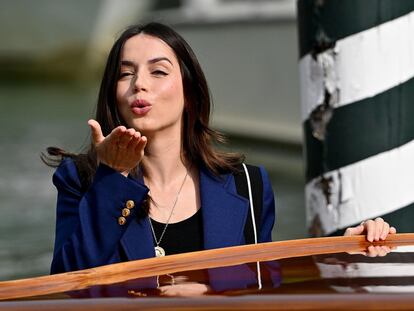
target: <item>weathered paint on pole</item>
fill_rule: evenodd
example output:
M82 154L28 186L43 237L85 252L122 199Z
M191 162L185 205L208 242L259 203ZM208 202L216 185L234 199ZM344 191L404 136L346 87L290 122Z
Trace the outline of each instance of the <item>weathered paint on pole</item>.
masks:
M414 20L414 1L398 0L298 0L298 11L300 58L299 62L300 72L302 116L304 130L306 167L306 187L305 192L308 227L311 235L318 236L338 233L348 226L357 224L366 219L380 216L396 226L400 232L414 232Z

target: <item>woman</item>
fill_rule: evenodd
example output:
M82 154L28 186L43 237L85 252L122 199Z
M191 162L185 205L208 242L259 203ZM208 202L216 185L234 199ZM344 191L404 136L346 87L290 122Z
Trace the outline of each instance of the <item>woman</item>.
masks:
M56 273L93 267L123 261L184 252L246 244L245 229L249 212L249 201L238 193L235 180L241 169L243 156L217 151L212 145L222 142L222 136L209 128L210 98L207 83L198 61L188 44L172 29L162 24L151 23L143 26L132 26L125 31L115 43L109 55L100 90L95 120L89 120L92 136L92 142L86 155L75 155L56 148L49 148L49 154L63 158L53 177L53 181L58 190L56 237L51 273ZM257 170L261 182L252 186L260 188L260 201L261 209L257 221L258 225L257 242L270 241L275 216L273 192L267 175L263 168L252 168ZM396 232L380 219L367 225L349 229L347 234L359 234L368 228L368 238L385 239L388 233Z

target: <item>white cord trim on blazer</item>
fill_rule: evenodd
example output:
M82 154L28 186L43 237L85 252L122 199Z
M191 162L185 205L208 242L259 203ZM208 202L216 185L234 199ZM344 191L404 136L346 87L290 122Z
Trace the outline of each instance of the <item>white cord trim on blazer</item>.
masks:
M254 209L253 203L251 186L250 177L247 167L244 163L242 163L245 173L247 182L249 198L251 215L253 228L255 245L256 243L257 245L258 241L257 236L257 232L255 220ZM258 289L262 289L261 271L260 268L260 262L256 262L257 269Z

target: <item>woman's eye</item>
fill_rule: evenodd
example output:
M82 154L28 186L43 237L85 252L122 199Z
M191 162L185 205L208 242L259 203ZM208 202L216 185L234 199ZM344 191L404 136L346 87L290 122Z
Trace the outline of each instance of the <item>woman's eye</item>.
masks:
M131 76L134 74L131 72L121 72L119 76L121 78L128 77L126 76Z
M152 72L152 74L162 76L166 76L167 74L167 73L161 70L156 70Z

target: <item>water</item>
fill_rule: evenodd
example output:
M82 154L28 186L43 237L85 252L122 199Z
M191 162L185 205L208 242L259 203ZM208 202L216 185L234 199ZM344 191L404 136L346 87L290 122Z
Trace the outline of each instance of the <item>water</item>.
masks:
M97 92L97 85L87 85L55 83L14 82L0 85L0 139L1 143L0 156L0 280L13 279L48 274L52 255L54 236L56 192L51 182L53 169L46 167L40 160L39 155L46 147L55 145L73 151L79 151L88 138L87 120L93 115L93 107ZM240 140L232 147L246 152L249 163L262 164L268 169L276 193L277 211L277 221L273 239L278 240L305 237L304 220L302 158L300 153L278 148L257 148L254 142Z

